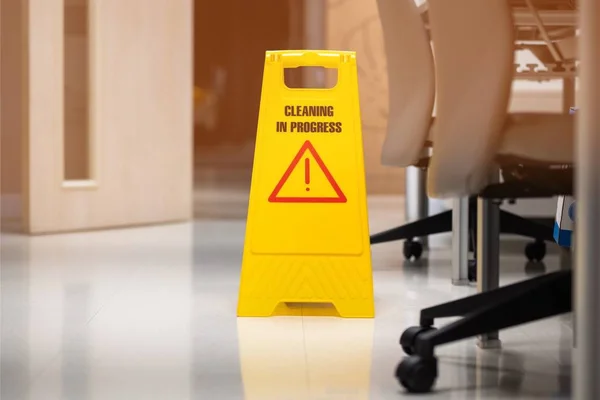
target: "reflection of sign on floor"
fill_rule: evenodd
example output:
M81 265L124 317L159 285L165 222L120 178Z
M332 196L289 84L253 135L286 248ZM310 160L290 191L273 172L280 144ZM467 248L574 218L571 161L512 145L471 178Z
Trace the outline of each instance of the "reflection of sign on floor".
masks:
M237 323L240 362L245 400L302 400L307 399L366 400L370 398L371 390L371 368L373 352L374 319L349 319L305 317L300 319L286 318L261 319L251 318L238 318Z

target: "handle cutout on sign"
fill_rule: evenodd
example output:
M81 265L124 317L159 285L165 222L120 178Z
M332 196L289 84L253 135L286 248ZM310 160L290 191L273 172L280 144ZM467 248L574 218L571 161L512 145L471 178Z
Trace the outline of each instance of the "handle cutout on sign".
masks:
M338 68L328 68L320 66L299 66L301 67L288 68L284 68L284 83L288 89L332 89L338 84Z

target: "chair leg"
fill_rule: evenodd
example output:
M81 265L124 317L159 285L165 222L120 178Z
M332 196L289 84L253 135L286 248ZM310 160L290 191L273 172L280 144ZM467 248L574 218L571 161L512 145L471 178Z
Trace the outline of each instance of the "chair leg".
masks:
M407 328L399 339L403 349L410 357L403 359L396 369L396 376L400 383L411 392L425 392L430 391L437 377L437 360L435 356L435 347L444 344L480 335L490 334L499 330L531 322L572 311L572 271L560 271L522 282L495 289L462 299L421 310L420 326ZM500 225L502 233L514 233L532 237L537 241L546 239L548 233L551 237L552 230L536 223L507 212L501 212ZM434 319L448 316L463 316L462 318L439 329L432 329ZM469 206L471 216L469 224L472 238L476 235L473 215L473 208Z
M569 312L572 310L572 296L571 292L572 276L572 271L559 271L543 277L547 279L534 279L532 284L515 289L517 284L500 288L493 291L472 296L472 304L478 301L481 306L466 314L462 319L436 330L432 330L424 332L415 338L415 353L423 357L432 357L435 345L436 346L495 331Z
M440 233L451 232L452 228L452 210L448 210L429 217L418 220L389 230L371 235L370 242L372 244L384 243L393 241L411 239L417 237L426 236Z
M483 304L497 304L502 303L505 299L516 298L523 294L552 284L556 281L562 279L568 279L564 277L569 275L571 271L559 271L561 272L544 275L528 280L470 296L427 308L421 311L420 321L420 325L424 327L428 327L433 325L436 318L441 318L459 316L464 316L481 308Z
M500 218L500 229L502 233L514 234L545 241L553 241L553 231L551 226L547 226L523 217L517 215L501 209Z
M437 360L434 353L436 346L488 333L572 311L572 271L559 271L528 282L511 285L473 296L469 299L470 304L454 302L455 308L471 309L464 317L437 330L427 326L412 327L405 330L400 340L403 350L410 356L403 359L396 369L396 376L400 383L411 392L429 392L438 375ZM437 312L438 315L450 313Z
M371 235L370 240L371 244L383 243L401 240L411 239L416 237L425 236L452 231L452 209L438 214L425 218L385 231ZM503 210L500 210L500 227L501 233L515 234L547 241L553 241L552 229L543 224L519 216ZM476 224L476 214L477 206L476 197L470 197L469 204L470 224ZM469 251L474 251L474 247L471 242ZM476 234L475 226L472 231Z
M477 237L477 205L476 201L470 201L469 206L469 222L470 242L469 251L473 252L476 259Z

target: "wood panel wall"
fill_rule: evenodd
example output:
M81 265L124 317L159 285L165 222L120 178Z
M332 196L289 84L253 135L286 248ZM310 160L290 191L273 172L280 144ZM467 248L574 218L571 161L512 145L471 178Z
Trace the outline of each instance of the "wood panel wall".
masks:
M22 30L23 22L21 17L22 11L22 0L0 0L0 197L0 215L3 228L18 222L21 214L22 186L22 150L21 141L23 109L22 104L23 100L22 95L23 64L22 43L23 39Z
M64 24L65 12L74 12L67 7L79 4L58 0L27 0L27 86L25 139L27 199L25 206L28 217L25 230L32 233L45 233L158 223L188 219L192 213L192 62L192 0L153 0L150 8L147 0L106 0L89 2L89 71L84 68L86 56L78 53L86 48L78 45L67 51L64 41L80 35L83 21L75 19L75 25ZM66 124L74 124L73 134L79 135L86 124L85 120L64 118L69 106L81 107L77 102L69 103L65 88L73 89L71 101L88 97L91 180L86 182L70 181L65 175L65 152L78 151L65 146ZM65 68L77 67L79 79L70 87L65 79ZM84 75L89 75L89 93ZM65 58L76 57L75 61Z

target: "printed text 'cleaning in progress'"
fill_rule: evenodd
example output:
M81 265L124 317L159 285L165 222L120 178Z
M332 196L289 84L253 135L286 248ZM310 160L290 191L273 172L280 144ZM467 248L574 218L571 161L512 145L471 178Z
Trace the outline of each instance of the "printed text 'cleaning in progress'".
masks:
M342 133L342 122L327 120L322 121L276 121L276 132L281 133ZM284 115L287 117L318 117L333 118L335 114L333 106L304 106L284 105Z

